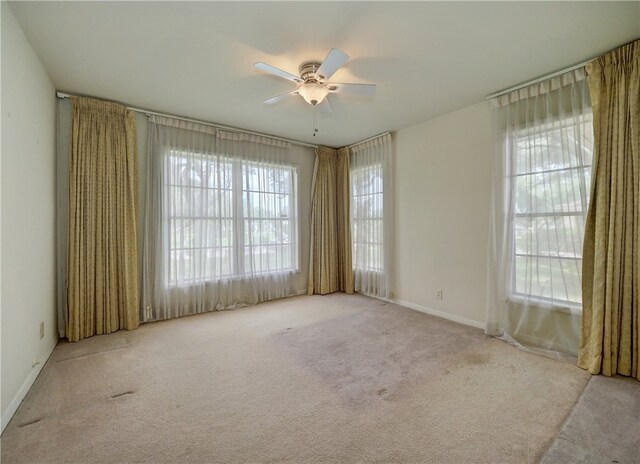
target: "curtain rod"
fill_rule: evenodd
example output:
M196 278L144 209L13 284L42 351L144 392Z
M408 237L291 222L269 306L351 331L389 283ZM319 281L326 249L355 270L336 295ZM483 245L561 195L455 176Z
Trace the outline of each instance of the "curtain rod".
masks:
M529 86L552 78L563 74L586 66L592 59L585 61L552 73L534 79L517 85L513 87L499 91L485 97L485 100L490 100L500 96Z
M569 67L540 77L527 82L522 83L515 86L492 94L485 97L485 101L505 94L552 78L557 76L580 68L586 66L590 62L604 55L602 53L587 60ZM614 50L633 43L640 39L636 38L611 50Z
M267 137L297 145L310 148L317 148L317 145L315 145L291 139L279 137L268 134L246 130L231 126L226 126L192 118L188 118L168 113L163 113L136 107L132 107L125 104L128 110L129 110L149 116L154 115L156 116L167 117L188 122L192 122L213 127L220 129L233 131L253 135ZM85 95L74 94L65 92L57 91L56 94L58 99L67 99L73 96L87 96ZM97 97L89 97L93 99Z
M364 143L375 139L389 134L391 133L388 131L385 132L381 133L370 137L364 140L355 143L347 146L349 147L347 148L351 148Z

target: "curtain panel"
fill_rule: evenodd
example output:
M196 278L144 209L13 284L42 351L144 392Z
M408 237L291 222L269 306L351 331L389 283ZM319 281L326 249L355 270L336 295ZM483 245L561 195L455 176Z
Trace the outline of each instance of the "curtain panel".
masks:
M391 159L391 135L387 134L350 147L351 209L351 218L353 257L354 289L360 293L389 300L391 293L391 276L393 220L392 213L393 209Z
M65 329L67 338L73 342L95 334L105 334L121 329L134 330L139 324L138 258L138 165L135 115L120 104L86 98L72 97L72 127L69 172L68 245Z
M351 294L354 292L354 275L352 265L352 239L350 218L351 208L350 181L350 161L349 150L346 146L338 149L336 153L337 157L336 171L337 203L336 211L337 217L337 243L338 287L339 291Z
M143 303L142 316L144 321L165 319L209 311L235 308L295 294L294 276L299 270L299 243L297 192L297 169L291 158L290 144L266 137L224 131L208 126L155 116L149 119L148 138L147 183L148 188L144 235L143 266Z
M585 232L582 291L584 310L578 365L593 374L601 373L608 376L619 374L640 379L640 156L640 39L602 56L587 65L588 81L593 104L595 145L592 191Z
M494 165L491 212L491 227L488 251L488 294L487 333L507 340L517 345L545 349L547 354L558 356L563 352L575 357L579 346L582 308L581 289L581 266L584 225L588 203L593 149L592 117L589 94L584 69L579 69L497 98L493 100L496 151Z
M347 148L335 149L321 146L316 149L316 159L314 168L311 213L311 237L308 294L325 294L341 291L353 294L354 288L351 248L351 232L349 219L350 203L349 176L349 153Z

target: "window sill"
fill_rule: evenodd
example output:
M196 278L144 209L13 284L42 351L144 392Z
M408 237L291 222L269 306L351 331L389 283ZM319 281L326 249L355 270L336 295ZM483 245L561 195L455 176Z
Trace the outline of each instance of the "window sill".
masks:
M219 284L225 282L231 282L250 281L256 279L275 277L290 275L299 275L302 271L299 269L269 273L259 273L242 276L235 275L233 276L223 277L216 279L207 279L187 281L181 284L165 284L165 288L170 290L184 288L189 288L195 286Z
M539 308L562 313L574 315L578 315L582 314L582 306L578 304L566 303L558 303L542 298L528 297L530 298L515 294L511 294L506 299L507 302L525 306L534 306Z

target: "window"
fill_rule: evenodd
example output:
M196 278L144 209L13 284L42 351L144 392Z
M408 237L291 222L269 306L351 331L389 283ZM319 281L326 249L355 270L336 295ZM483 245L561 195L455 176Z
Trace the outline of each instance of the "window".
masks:
M584 227L589 197L593 142L591 115L579 119L577 124L564 121L528 129L517 132L513 144L515 151L515 161L512 191L514 246L512 268L512 294L557 302L571 306L581 306L581 274Z
M243 200L244 260L244 271L251 270L251 273L268 273L298 269L297 248L297 224L295 211L296 171L290 167L275 167L259 163L243 164L243 187L242 196Z
M352 263L355 292L385 299L390 298L390 246L392 242L393 227L392 216L392 192L390 171L391 161L391 134L385 134L350 147L349 163L351 194Z
M166 277L169 285L186 285L202 281L215 281L228 278L298 271L297 172L296 167L234 159L216 154L199 154L174 150L167 158L167 194L165 199L168 203L168 259Z
M382 163L374 163L350 169L351 178L352 198L351 210L352 214L352 257L353 268L366 271L383 272L384 268L384 228L383 168Z

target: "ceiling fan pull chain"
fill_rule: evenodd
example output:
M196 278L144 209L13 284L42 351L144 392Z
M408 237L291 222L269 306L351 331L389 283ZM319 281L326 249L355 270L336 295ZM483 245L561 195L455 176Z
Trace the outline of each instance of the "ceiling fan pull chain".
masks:
M314 128L313 135L315 138L317 131L318 133L317 120L317 107L315 104L313 107L314 112L313 123Z

